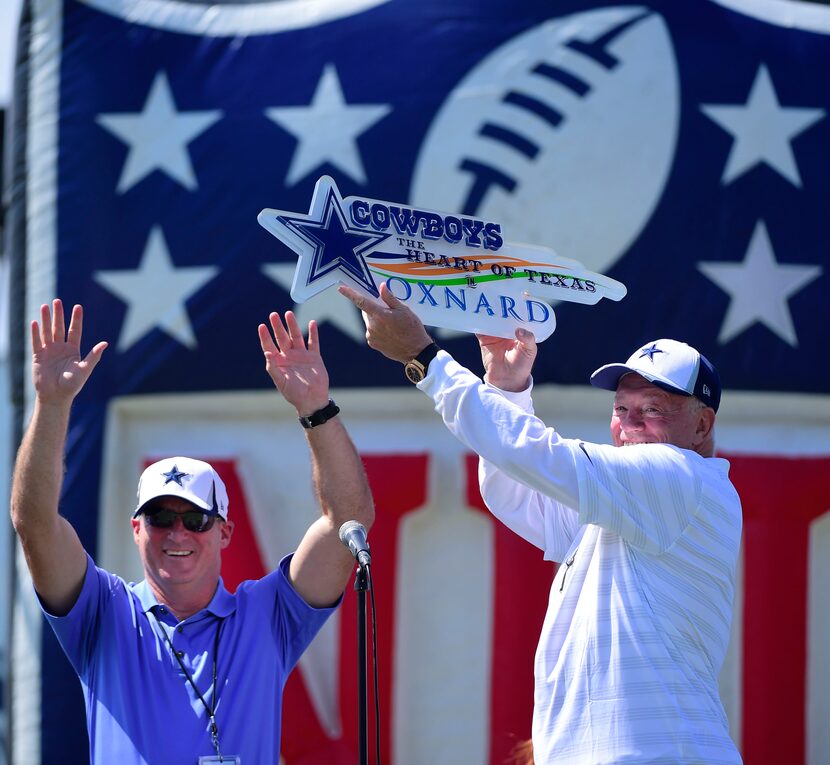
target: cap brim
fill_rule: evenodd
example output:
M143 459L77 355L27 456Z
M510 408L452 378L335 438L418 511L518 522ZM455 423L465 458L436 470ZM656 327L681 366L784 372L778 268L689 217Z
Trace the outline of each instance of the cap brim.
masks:
M616 391L622 376L629 373L637 374L658 387L668 392L686 396L692 396L689 392L675 385L661 376L649 374L639 369L633 368L621 363L615 363L602 366L591 375L590 382L593 386L607 390Z
M616 363L604 365L593 372L590 378L590 382L593 386L604 389L613 391L617 388L619 380L624 374L633 371L624 364Z

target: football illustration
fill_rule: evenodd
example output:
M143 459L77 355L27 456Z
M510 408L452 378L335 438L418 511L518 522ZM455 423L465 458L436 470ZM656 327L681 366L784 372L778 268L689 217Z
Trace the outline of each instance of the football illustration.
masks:
M548 21L515 37L491 53L454 88L431 125L418 156L409 202L499 221L508 240L552 247L559 255L581 261L586 267L601 272L614 263L638 236L659 201L673 161L679 125L679 89L677 67L668 30L660 15L649 9L631 6L589 11Z

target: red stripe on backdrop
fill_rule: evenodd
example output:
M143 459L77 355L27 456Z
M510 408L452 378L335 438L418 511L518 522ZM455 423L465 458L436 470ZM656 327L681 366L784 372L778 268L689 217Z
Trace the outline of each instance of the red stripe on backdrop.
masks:
M332 739L322 727L300 672L294 670L289 676L283 695L281 754L286 763L290 765L354 765L356 760L354 752L343 738Z
M379 692L381 715L381 753L383 762L392 763L392 718L394 714L392 699L397 589L397 565L401 522L406 514L426 504L428 459L427 454L385 454L381 455L362 455L376 507L376 519L369 536L372 550L372 575L377 615ZM356 760L358 744L357 623L356 609L357 599L351 584L341 610L341 683L340 706L342 711L344 736L349 742ZM376 761L374 699L371 675L371 660L369 660L368 696L369 710L369 762ZM366 626L371 657L371 623ZM367 595L367 617L371 615Z
M731 465L730 476L742 500L744 524L743 705L742 751L746 765L802 765L805 761L805 733L808 547L810 523L830 509L830 457L807 458L719 455L727 458Z
M490 765L502 765L519 742L530 738L534 692L533 659L547 606L549 590L556 570L555 565L543 560L541 551L524 540L494 518L494 598L493 613L490 748ZM489 514L479 492L477 473L478 457L469 454L466 458L467 487L466 492L468 505Z

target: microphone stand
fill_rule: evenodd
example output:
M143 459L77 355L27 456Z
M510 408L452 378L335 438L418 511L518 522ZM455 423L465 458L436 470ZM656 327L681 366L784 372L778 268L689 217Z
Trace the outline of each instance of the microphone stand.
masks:
M359 765L368 765L368 710L367 687L367 650L366 627L366 594L370 586L366 568L359 564L356 573L354 588L357 593L357 615L358 671L359 750Z

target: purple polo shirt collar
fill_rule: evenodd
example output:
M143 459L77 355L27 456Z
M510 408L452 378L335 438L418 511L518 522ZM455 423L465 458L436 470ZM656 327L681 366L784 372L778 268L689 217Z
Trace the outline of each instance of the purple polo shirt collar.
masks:
M225 587L222 579L220 576L214 596L205 608L190 617L185 621L201 618L207 613L219 618L226 618L236 610L236 602L234 598ZM156 612L163 607L156 598L146 579L130 588L138 598L144 613L152 611ZM164 612L169 613L165 607Z

